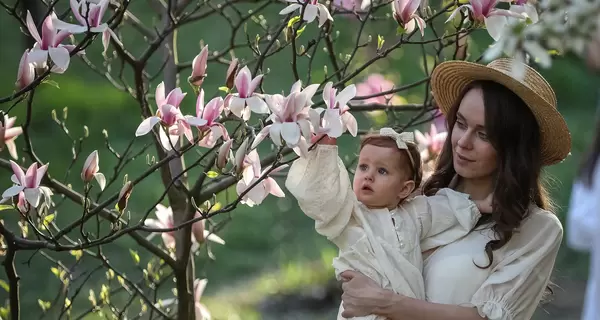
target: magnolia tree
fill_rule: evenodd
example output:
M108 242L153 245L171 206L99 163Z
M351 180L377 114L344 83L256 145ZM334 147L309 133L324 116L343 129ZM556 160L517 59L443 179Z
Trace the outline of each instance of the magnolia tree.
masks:
M0 311L1 318L28 319L38 313L54 314L53 318L80 318L90 313L101 313L112 318L210 319L210 313L200 300L208 280L196 276L196 252L204 246L226 244L215 232L224 225L208 224L212 217L235 210L241 205L258 206L268 197L287 196L273 176L298 157L304 157L321 136L358 135L367 131L369 124L357 125L358 113L377 111L388 114L388 125L400 131L434 120L428 133L415 132L428 171L445 138L443 121L428 88L428 77L435 65L447 59L490 60L504 53L547 68L552 50L581 52L585 38L595 26L595 19L586 19L598 13L597 1L509 1L487 0L422 2L418 0L331 0L251 0L152 0L135 10L131 0L60 0L21 1L11 4L0 1L5 10L15 19L12 30L2 29L4 33L22 31L36 43L24 51L20 60L11 62L16 72L16 91L0 100L2 106L0 147L7 149L0 163L13 176L4 182L0 246L5 275L0 283L9 294ZM76 178L57 171L34 151L31 133L38 87L59 74L72 72L71 59L79 59L120 90L129 94L139 107L127 111L141 114L139 123L122 123L131 142L123 151L106 145L118 164L112 168L100 166L99 153L83 154L79 151L65 157L80 174ZM54 301L39 300L40 310L21 310L20 278L35 276L21 271L14 257L25 252L33 252L52 260L52 271L61 281ZM370 68L403 47L422 51L425 77L413 83L394 83L380 74L366 74ZM225 31L221 48L205 43L194 58L178 56L178 29L210 18L212 28L198 33ZM140 274L125 274L112 265L115 258L103 253L102 246L124 237L131 238L152 257L144 268L136 251L131 249L131 263L139 264ZM161 178L162 196L145 200L146 210L138 213L128 211L128 200L137 185L155 174ZM81 289L92 274L75 268L87 260L97 261L106 275L105 283L88 291ZM494 45L477 57L467 54L468 37L480 28L492 38ZM66 200L81 206L81 214L69 214L68 223L58 223L57 209ZM425 87L422 103L408 104L398 97L402 92L418 86ZM144 156L155 158L139 176L129 178L127 165ZM268 60L277 56L285 58L288 64L268 69ZM395 27L390 33L369 26L384 20ZM233 187L236 198L217 201L217 196ZM338 41L340 31L355 43L349 48ZM208 93L203 85L207 82L219 83L219 90ZM133 50L128 44L143 37L146 46ZM278 72L294 79L288 83L276 83ZM75 178L85 182L79 191L69 185ZM108 186L121 182L120 191L108 194ZM44 15L34 17L28 9L35 6ZM95 41L101 44L102 52L93 51ZM23 119L10 114L20 109ZM426 52L433 53L433 61L427 61ZM142 145L152 141L153 151ZM313 75L315 69L323 70L319 77ZM316 61L327 61L327 65L316 65ZM265 91L267 85L278 90Z

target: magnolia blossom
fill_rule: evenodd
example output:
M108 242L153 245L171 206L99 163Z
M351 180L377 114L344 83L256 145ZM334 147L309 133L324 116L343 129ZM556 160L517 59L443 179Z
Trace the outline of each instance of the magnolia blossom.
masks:
M415 138L421 151L421 158L426 162L435 158L440 153L445 142L447 137L448 132L438 132L436 125L432 123L429 132L424 134L418 130L415 130Z
M421 3L421 0L394 0L392 5L394 18L403 29L408 33L412 32L415 28L415 25L417 25L423 37L424 31L426 25L425 21L421 17L416 14L416 12L419 7Z
M201 86L203 82L206 75L207 64L208 56L208 46L204 46L199 54L193 59L192 66L192 73L188 80L192 85L197 86Z
M200 302L208 280L206 279L194 279L194 298L195 320L211 320L211 315L207 308Z
M156 116L149 117L142 121L136 131L136 136L141 136L150 132L154 126L159 123L167 129L169 134L168 138L163 129L159 131L160 139L164 150L172 150L171 146L176 144L180 136L185 135L191 143L193 140L193 135L190 126L178 107L187 93L183 93L180 88L175 88L165 97L164 83L162 82L156 87L155 98L158 108ZM192 124L198 126L205 125L207 120L198 119Z
M100 170L99 166L99 160L98 151L94 150L88 157L85 162L81 173L81 177L84 182L89 183L94 177L100 186L101 190L104 190L106 184L106 180L104 175L98 171Z
M228 132L222 124L217 122L217 120L220 116L224 108L224 100L220 97L216 97L209 101L205 108L204 104L204 90L201 89L197 99L196 109L197 117L186 116L186 120L189 124L197 126L201 133L206 134L199 143L200 146L211 148L215 145L216 141L221 137L225 140L229 140Z
M155 214L158 219L146 219L144 223L149 227L164 229L173 228L175 225L173 217L173 212L171 207L166 207L161 204L157 204L155 208L156 209ZM197 245L197 243L202 243L205 239L221 244L225 244L225 241L215 234L205 230L205 220L201 220L192 224L192 241ZM174 236L176 231L169 231L167 232L161 232L161 236L165 247L172 249L175 248L176 241ZM200 217L200 213L196 212L194 218ZM155 234L153 233L149 238L151 239Z
M253 79L250 71L247 66L244 66L237 75L235 79L235 85L237 93L228 95L226 98L225 104L233 114L241 118L245 121L249 120L251 111L256 113L263 114L268 113L268 107L264 101L254 92L262 80L263 75L259 75L254 78Z
M371 4L371 0L333 0L333 5L336 7L342 8L349 11L359 11L366 10Z
M334 21L326 6L318 2L318 0L285 0L290 3L287 7L280 11L280 15L286 15L297 10L304 11L302 18L306 22L310 23L316 19L318 15L319 21L318 27L320 27L328 20ZM304 5L306 7L303 9Z
M358 129L356 120L353 115L349 112L349 108L347 104L356 94L356 88L353 84L346 87L338 94L332 82L328 82L323 89L323 99L328 109L318 108L310 110L310 118L314 128L319 127L320 114L324 112L322 123L323 128L329 131L327 133L328 137L336 138L342 135L347 129L352 136L356 136Z
M64 30L58 31L54 23L57 18L54 12L45 18L41 27L42 35L38 33L36 26L29 11L27 11L26 22L27 28L30 34L36 41L33 48L28 55L28 62L33 64L37 68L46 68L49 55L54 64L51 71L57 73L63 73L68 68L70 61L70 52L74 50L76 46L72 45L63 45L60 43L72 33Z
M386 79L383 75L379 74L370 74L365 81L356 85L356 96L368 96L391 90L394 88L394 83ZM369 98L362 100L352 100L360 103L368 103L387 104L392 97L389 93L388 95L381 95L374 97Z
M18 164L11 160L10 163L14 174L10 177L15 185L4 191L2 198L8 198L16 196L21 192L23 192L25 198L30 205L37 208L39 204L41 196L44 191L40 189L40 183L47 170L48 164L39 167L37 162L32 163L25 173Z
M71 10L75 18L81 25L72 24L62 21L55 17L53 19L54 26L59 30L65 30L73 34L86 33L84 32L102 33L102 39L104 50L105 52L107 50L110 38L111 36L117 43L121 44L115 33L110 29L107 23L100 23L109 4L109 0L70 0L70 4Z
M23 131L20 126L14 127L16 117L10 117L5 114L4 117L4 125L0 124L0 151L6 146L10 154L13 159L18 159L17 151L16 147L15 140Z
M308 152L308 145L307 141L310 141L312 131L316 129L311 128L311 123L309 117L309 113L310 107L313 103L312 98L318 88L318 84L312 84L301 90L302 85L300 79L292 86L290 95L286 97L280 94L270 95L266 96L265 101L273 114L267 119L273 122L273 123L264 127L258 134L250 148L254 149L268 134L276 146L283 146L282 138L288 146L293 148L296 153L302 156L306 156Z
M227 70L226 75L226 86L228 89L232 89L234 85L235 76L236 76L238 68L239 62L237 58L234 58L230 63Z
M241 180L237 183L236 188L237 194L240 195L243 193L260 179L265 173L269 171L270 167L269 167L262 171L259 157L256 150L252 150L249 154L245 156L242 166L243 175ZM270 177L266 177L261 181L259 182L243 196L240 202L249 206L259 205L270 194L271 194L277 197L285 197L284 193L280 187L274 179ZM270 172L275 172L284 168L286 166L282 166Z
M233 153L231 149L234 141L233 139L229 139L223 143L219 149L218 154L215 165L220 169L224 169L227 163L227 161L231 161L233 158Z
M519 13L496 8L497 3L501 0L470 0L468 4L461 5L451 14L447 22L452 20L458 12L464 9L471 11L474 20L479 23L484 23L491 37L495 40L499 39L503 30L507 24L507 17L511 17L525 19L523 15Z
M29 85L34 81L35 77L35 69L34 65L30 62L29 57L29 49L26 49L21 58L19 65L17 79L15 83L17 90L21 90Z
M131 181L127 181L123 186L120 191L117 202L116 207L117 211L121 213L125 210L128 204L128 201L132 193L133 189L133 184Z

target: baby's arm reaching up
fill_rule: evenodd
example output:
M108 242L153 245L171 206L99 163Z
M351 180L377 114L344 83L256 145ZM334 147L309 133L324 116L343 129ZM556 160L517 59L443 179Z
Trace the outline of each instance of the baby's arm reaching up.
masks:
M338 149L335 144L335 140L324 136L314 150L310 151L307 158L300 158L294 161L290 169L285 183L286 187L298 201L300 207L306 215L315 220L315 228L317 232L337 244L335 238L339 237L348 226L352 217L352 211L357 200L352 190L348 173L342 161L338 156Z

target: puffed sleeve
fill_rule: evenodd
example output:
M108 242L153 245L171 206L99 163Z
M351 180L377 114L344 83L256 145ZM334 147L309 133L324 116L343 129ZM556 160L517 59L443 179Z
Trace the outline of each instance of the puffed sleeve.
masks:
M448 188L444 188L439 190L434 196L418 196L408 202L405 206L409 213L414 216L420 227L421 250L424 251L454 242L466 235L472 230L479 219L481 215L474 202L470 201L467 194L461 193Z
M587 186L581 181L576 181L573 186L566 223L567 231L567 242L569 246L577 250L588 251L591 247L594 241L594 234L600 226L600 162L599 160L594 172L594 178L591 186Z
M298 200L299 206L306 215L315 220L315 228L318 233L333 241L337 237L347 228L350 222L354 206L357 201L355 195L352 190L348 173L342 161L338 156L337 146L323 145L318 145L314 150L310 151L306 158L300 158L293 162L288 174L285 185L291 194Z
M494 261L490 275L476 292L471 300L471 304L476 307L480 315L490 320L511 320L530 319L534 313L541 299L550 278L563 235L563 230L557 216L536 207L536 212L526 219L510 241L502 248L502 252L494 255L494 259L500 259L496 265Z

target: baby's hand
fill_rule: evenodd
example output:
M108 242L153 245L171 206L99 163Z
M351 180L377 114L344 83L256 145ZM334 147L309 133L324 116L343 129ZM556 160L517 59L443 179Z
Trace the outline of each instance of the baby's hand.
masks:
M478 200L474 201L474 202L481 213L492 213L493 209L493 192L486 197L486 198L482 200Z
M336 138L332 138L326 135L327 134L323 134L321 135L313 135L312 140L311 138L311 143L315 144L313 143L328 145L335 145L337 144L337 140Z

